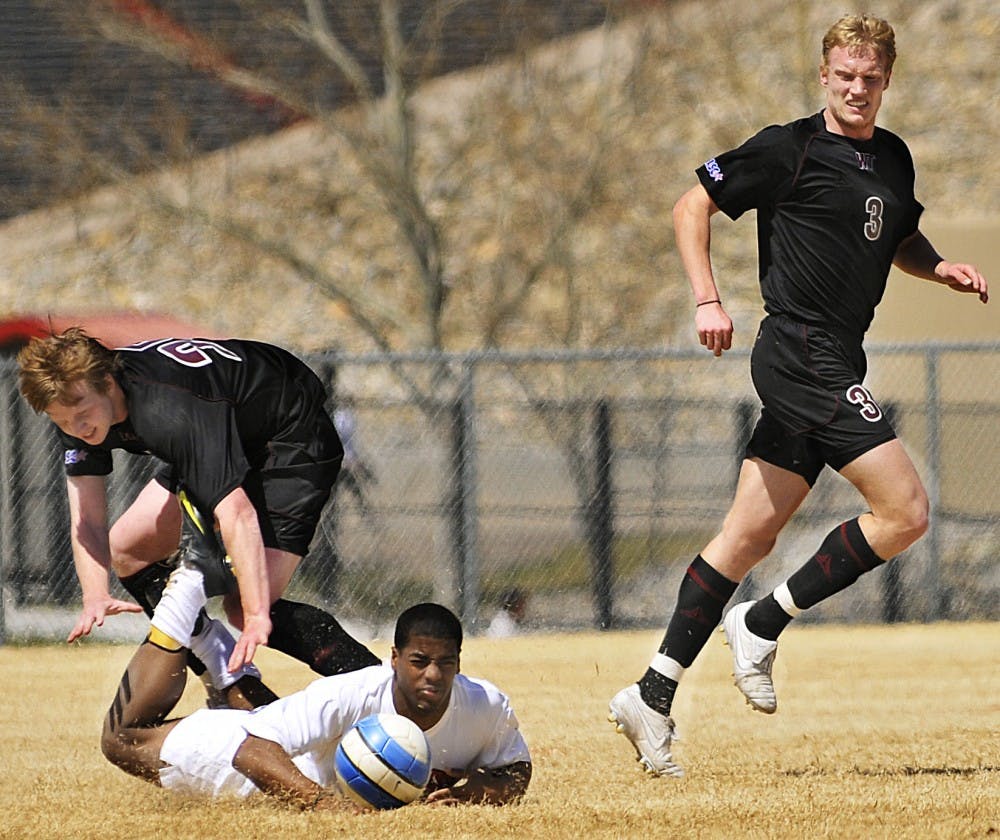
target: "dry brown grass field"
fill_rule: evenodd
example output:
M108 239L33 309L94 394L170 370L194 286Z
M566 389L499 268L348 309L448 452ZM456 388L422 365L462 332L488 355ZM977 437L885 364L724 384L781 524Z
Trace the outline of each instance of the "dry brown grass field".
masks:
M398 811L355 815L288 812L266 801L240 803L185 800L136 780L105 763L97 747L101 721L132 648L122 646L86 645L0 648L2 715L0 722L0 838L227 838L363 837L368 838L634 838L659 837L836 838L982 838L1000 833L1000 624L937 624L929 625L793 627L785 634L775 668L780 710L770 717L751 712L731 683L728 651L716 637L688 674L674 707L682 738L676 753L688 772L684 780L648 778L638 771L630 745L606 721L607 700L620 686L640 676L661 635L656 631L531 636L499 641L468 639L463 654L464 671L492 679L510 693L533 751L535 774L527 800L515 807L436 809L414 805ZM302 666L266 649L258 659L270 684L281 693L293 691L311 678ZM203 702L201 686L192 680L180 709L189 712ZM388 653L388 643L375 642L377 653Z

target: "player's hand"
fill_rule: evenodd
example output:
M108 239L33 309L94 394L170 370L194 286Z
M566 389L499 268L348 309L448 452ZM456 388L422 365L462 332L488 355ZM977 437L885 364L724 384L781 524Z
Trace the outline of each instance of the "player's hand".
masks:
M266 645L272 628L272 624L269 615L245 617L243 629L229 660L228 667L230 672L235 672L241 667L252 662L258 647Z
M420 801L427 804L443 806L449 806L459 804L462 800L457 797L453 786L461 781L461 777L449 773L441 769L433 768L424 793Z
M449 787L444 787L433 791L425 796L422 800L424 804L441 807L442 806L448 807L462 804L468 800L456 796L456 791Z
M712 303L697 307L695 318L697 331L700 343L713 353L716 357L721 356L722 352L731 348L733 325L731 320L720 303Z
M988 302L988 284L984 276L973 265L942 261L935 269L936 275L953 290L965 293L978 294L980 301L984 304Z
M123 613L142 613L142 607L134 603L106 596L92 601L85 601L83 609L75 625L67 637L67 643L71 643L81 637L90 633L94 626L102 626L106 616L115 615Z

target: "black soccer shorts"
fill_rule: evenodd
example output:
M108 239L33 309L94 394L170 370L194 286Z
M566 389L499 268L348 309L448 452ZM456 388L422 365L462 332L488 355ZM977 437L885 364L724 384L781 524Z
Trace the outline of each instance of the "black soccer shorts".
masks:
M864 453L895 438L895 431L879 405L862 383L865 371L864 357L859 348L851 355L837 337L829 332L779 316L768 316L761 324L751 356L751 377L764 408L748 444L746 454L799 474L812 486L826 464L839 470Z
M341 467L343 449L331 418L320 406L315 412L300 418L296 424L285 429L268 443L268 455L262 466L249 472L242 485L258 513L264 545L302 556L306 555L319 522L322 511L330 496Z

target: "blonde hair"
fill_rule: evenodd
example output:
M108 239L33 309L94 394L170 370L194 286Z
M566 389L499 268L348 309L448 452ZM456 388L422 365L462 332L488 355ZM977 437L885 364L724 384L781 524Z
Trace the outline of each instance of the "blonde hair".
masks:
M117 370L119 363L114 352L90 336L81 327L71 327L61 333L33 339L17 354L19 390L24 398L36 413L40 413L53 403L72 405L80 399L71 391L80 382L88 383L96 392L103 394L108 390L107 377Z
M866 14L844 16L829 29L823 39L822 50L823 67L827 67L830 51L838 46L853 51L870 46L884 61L886 74L890 73L896 57L895 36L893 28L886 20Z

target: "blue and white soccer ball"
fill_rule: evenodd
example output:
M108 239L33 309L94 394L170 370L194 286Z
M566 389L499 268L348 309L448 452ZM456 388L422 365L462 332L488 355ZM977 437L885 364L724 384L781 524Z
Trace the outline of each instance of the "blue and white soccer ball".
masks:
M381 810L398 808L420 797L429 781L431 770L430 748L423 731L411 720L400 715L383 713L366 717L353 726L338 745L335 755L335 772L341 790L345 796L363 808Z

